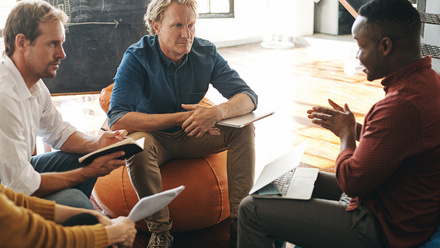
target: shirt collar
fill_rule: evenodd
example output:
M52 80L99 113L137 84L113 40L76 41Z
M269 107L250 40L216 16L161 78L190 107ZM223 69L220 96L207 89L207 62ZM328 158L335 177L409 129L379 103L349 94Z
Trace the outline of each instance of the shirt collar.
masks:
M29 90L20 72L13 62L8 56L4 56L2 62L5 66L11 73L15 80L11 80L11 83L15 83L16 91L16 93L20 99L25 100L34 96L38 95L40 91L39 82L40 84L41 79L33 86Z
M401 82L405 81L401 79L403 79L414 73L416 71L422 68L431 68L431 63L432 61L431 56L427 56L423 58L403 67L384 78L381 83L384 87L384 91L387 93L390 88L397 85Z

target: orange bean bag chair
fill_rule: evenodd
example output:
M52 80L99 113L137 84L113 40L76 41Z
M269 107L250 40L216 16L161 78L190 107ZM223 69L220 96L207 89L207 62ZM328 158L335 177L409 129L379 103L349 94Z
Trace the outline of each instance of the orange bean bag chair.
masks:
M184 184L185 188L169 205L170 216L173 222L171 232L181 232L197 230L214 225L229 217L230 211L228 193L226 162L227 151L226 151L203 158L189 159L178 159L170 161L161 166L162 182L164 191ZM126 167L121 167L104 177L98 178L92 193L93 201L107 214L112 217L127 216L130 211L139 200L131 184ZM107 112L109 108L110 97L113 86L113 84L101 90L100 103L103 110ZM143 231L147 231L147 229L145 221L138 221L137 226L138 230ZM212 104L205 98L202 104Z

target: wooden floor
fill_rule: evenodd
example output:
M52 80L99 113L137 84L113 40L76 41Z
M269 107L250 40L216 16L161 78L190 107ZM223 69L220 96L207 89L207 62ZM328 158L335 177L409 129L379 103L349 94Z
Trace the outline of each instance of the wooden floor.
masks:
M332 36L314 35L314 36L298 39L295 47L288 49L267 49L258 44L252 44L229 48L220 48L219 52L259 96L259 108L274 110L275 115L257 122L256 127L256 175L258 176L264 165L280 156L296 145L304 141L308 141L306 152L302 160L311 166L317 167L323 171L334 172L334 163L339 151L339 139L330 132L315 126L307 119L306 110L315 105L327 106L327 99L331 99L341 104L347 103L359 122L363 121L364 115L375 102L383 97L384 93L379 82L367 82L363 73L356 69L357 62L354 57L357 47L349 36ZM104 113L99 107L97 94L85 96L72 96L54 97L54 100L66 119L85 132L96 133L105 119ZM223 223L216 227L190 234L176 234L176 247L227 247L228 244L215 239L216 235L222 235L229 232L229 224ZM217 103L225 100L214 91L209 90L207 97ZM148 237L140 235L137 240L136 247L145 247Z
M314 36L299 40L296 47L284 50L264 49L258 44L223 49L219 51L259 95L259 108L275 110L275 115L256 123L256 148L257 160L256 171L257 175L264 165L280 156L297 144L307 140L308 144L303 162L327 171L334 171L334 163L339 151L339 139L330 132L315 126L307 119L306 111L314 105L328 106L327 99L331 99L341 104L348 103L352 111L356 113L357 120L362 122L365 114L374 102L383 97L384 93L379 82L367 82L364 73L356 68L358 64L354 57L358 46L352 41L350 36L339 37L339 40L330 40L321 38L336 38L329 36Z

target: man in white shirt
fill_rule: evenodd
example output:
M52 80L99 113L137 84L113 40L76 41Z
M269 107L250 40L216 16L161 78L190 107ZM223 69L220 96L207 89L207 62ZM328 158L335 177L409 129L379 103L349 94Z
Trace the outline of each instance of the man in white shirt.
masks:
M65 39L65 32L64 25L67 19L65 13L53 7L46 2L38 0L34 2L20 2L11 12L7 20L3 34L5 42L5 55L0 63L0 183L18 192L54 200L58 203L76 207L93 208L89 198L97 177L107 175L114 169L125 164L125 161L116 159L124 153L118 152L95 159L89 166L83 166L78 161L78 157L82 154L88 153L118 141L128 133L124 130L120 130L113 132L106 132L98 137L92 137L78 131L68 123L63 121L60 114L52 103L49 91L40 78L54 78L61 60L66 57L62 45ZM37 135L41 136L45 143L60 151L39 155L31 157L35 148Z

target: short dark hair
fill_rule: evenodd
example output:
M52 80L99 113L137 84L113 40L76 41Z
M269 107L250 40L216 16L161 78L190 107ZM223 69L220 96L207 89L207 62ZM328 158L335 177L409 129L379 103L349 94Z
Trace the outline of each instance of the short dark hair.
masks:
M360 16L367 17L366 26L373 26L380 37L388 37L392 40L397 40L403 38L411 38L420 40L421 30L421 22L419 13L408 0L372 0L361 7L358 12Z

